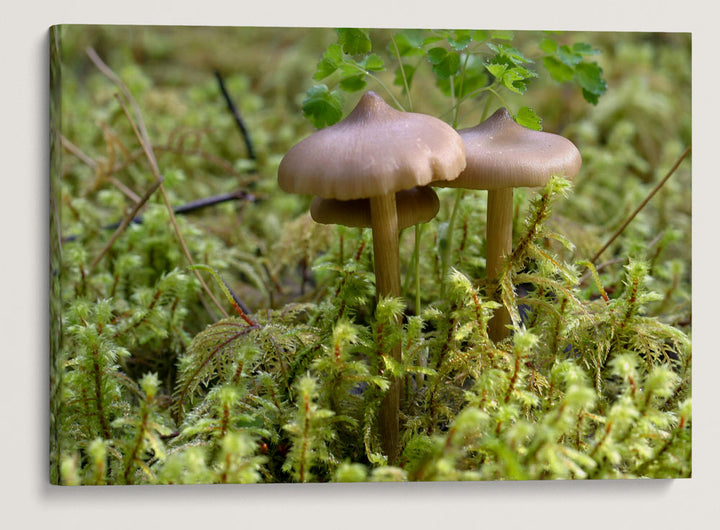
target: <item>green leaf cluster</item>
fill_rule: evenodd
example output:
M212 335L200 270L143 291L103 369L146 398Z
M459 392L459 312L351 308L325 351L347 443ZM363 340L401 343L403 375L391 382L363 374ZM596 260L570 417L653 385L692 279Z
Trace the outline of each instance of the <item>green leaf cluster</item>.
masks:
M582 42L575 43L571 46L566 44L560 44L552 38L547 37L538 44L544 53L542 60L543 64L555 81L562 82L572 82L581 88L584 99L593 104L597 104L599 99L607 90L607 84L603 77L603 70L595 61L588 61L585 57L600 54L599 50L595 49L589 44Z

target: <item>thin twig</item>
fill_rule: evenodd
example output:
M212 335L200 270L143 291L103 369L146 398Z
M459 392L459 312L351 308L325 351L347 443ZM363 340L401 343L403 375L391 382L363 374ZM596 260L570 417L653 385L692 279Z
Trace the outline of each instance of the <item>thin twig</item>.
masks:
M256 161L256 155L246 126L237 108L227 90L222 75L216 70L214 73L219 85L221 91L227 104L228 108L233 116L236 123L243 137L246 147L248 156L252 161Z
M145 193L119 225L107 243L93 261L90 266L90 269L94 269L106 254L120 235L123 233L126 228L133 220L140 209L161 185L162 181L155 181Z
M98 68L102 72L117 85L127 100L133 108L135 115L135 119L133 119L122 99L118 97L119 102L143 148L150 165L158 187L168 210L170 219L183 251L190 265L194 265L194 261L191 256L180 230L168 197L163 185L164 178L160 173L148 134L139 107L130 92L122 81L102 60L91 47L87 49L87 53L91 60ZM194 270L195 275L203 288L216 306L227 319L228 313L217 300L198 271Z
M608 241L593 257L590 261L593 265L600 256L616 239L636 216L647 204L676 170L682 162L691 151L691 146L688 146L665 176L655 187L638 207Z
M188 214L203 208L235 200L246 200L252 202L256 200L255 195L242 191L237 191L228 193L217 195L196 200L174 208L175 214L180 215ZM119 227L122 221L102 226L105 230L115 229ZM68 242L76 240L80 236L74 235L64 236L62 242ZM131 219L131 223L138 224L143 222L142 216L138 216ZM140 197L137 197L136 203L142 200Z
M91 60L99 70L116 84L132 107L135 115L135 120L130 120L131 125L135 131L139 139L151 166L154 176L159 179L164 179L160 174L155 156L152 150L151 143L142 117L142 113L137 103L128 89L121 79L105 64L92 47L88 47L86 51ZM137 120L137 125L134 121Z
M624 262L626 260L623 258L615 258L600 264L595 267L596 273L603 269L609 266ZM592 272L589 268L579 280L577 284L582 285L592 276Z
M255 196L247 192L240 190L231 192L204 198L196 200L174 208L174 212L177 214L185 214L207 207L226 202L236 200L243 200L253 202L256 200Z
M61 145L68 151L74 155L84 163L88 166L93 169L97 169L98 163L93 159L87 155L77 146L64 136L65 135L60 134Z

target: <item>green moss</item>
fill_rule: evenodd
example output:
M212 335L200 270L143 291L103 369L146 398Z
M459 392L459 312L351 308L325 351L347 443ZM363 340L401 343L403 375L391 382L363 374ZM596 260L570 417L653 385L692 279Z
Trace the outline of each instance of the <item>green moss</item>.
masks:
M521 104L533 107L546 128L573 138L583 154L584 166L574 185L555 178L543 189L515 194L514 248L501 280L502 300L513 316L513 336L496 344L488 338L487 323L498 303L490 300L485 286L485 193L466 192L450 229L455 193L440 189L441 212L419 232L419 263L413 260L416 232L407 229L400 237L403 298L375 300L370 231L314 224L307 214L308 200L277 190L276 167L288 148L312 130L299 107L325 49L338 36L331 30L275 30L267 28L149 28L62 26L61 33L62 82L54 87L62 123L53 144L55 211L53 307L51 482L63 484L160 484L355 481L490 480L688 477L692 472L690 248L690 172L684 165L596 263L588 261L686 149L689 126L689 37L681 35L652 38L641 34L570 34L557 38L591 43L608 80L608 91L591 107L578 90L551 81L536 61L538 79L529 74ZM173 208L207 196L242 190L247 198L183 215L172 215L159 190L141 208L142 222L129 224L105 250L117 224L156 179L111 83L83 55L91 44L130 89L142 112L164 181L163 192ZM424 56L414 55L414 105L450 119L453 94L446 63L439 83ZM382 453L376 418L392 377L403 381L400 417L402 456L391 467ZM391 31L368 33L387 69L373 73L402 100L405 86L395 85ZM255 142L257 159L251 160L212 73L220 70ZM536 60L540 34L519 32L509 41L521 55ZM449 54L463 54L469 33L440 34ZM488 103L487 92L463 99L469 117L480 116ZM403 348L401 363L384 354L397 343ZM447 248L450 269L444 277L440 257ZM508 87L502 98L515 105L517 93ZM468 83L492 82L469 71ZM418 102L420 90L429 90L427 101Z

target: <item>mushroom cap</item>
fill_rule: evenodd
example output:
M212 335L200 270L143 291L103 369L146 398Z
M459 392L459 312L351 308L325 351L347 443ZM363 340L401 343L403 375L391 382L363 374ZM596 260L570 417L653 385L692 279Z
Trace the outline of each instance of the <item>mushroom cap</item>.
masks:
M340 200L315 197L312 202L310 212L313 219L317 222L323 224L338 224L346 226L367 228L371 226L370 203L369 199ZM430 187L424 186L396 192L396 199L399 230L421 223L427 222L434 218L439 209L439 200L437 194Z
M458 131L465 143L467 166L458 178L452 181L432 183L436 186L486 190L519 187L543 187L552 176L562 176L572 179L578 172L582 162L580 152L570 140L556 134L531 130L516 123L505 108L501 108L489 118L475 127Z
M291 148L282 160L278 170L279 187L287 192L344 200L367 198L427 184L435 180L442 181L456 178L465 167L465 147L459 135L451 126L429 115L398 111L387 105L381 97L370 91L363 95L356 107L344 120L314 133Z

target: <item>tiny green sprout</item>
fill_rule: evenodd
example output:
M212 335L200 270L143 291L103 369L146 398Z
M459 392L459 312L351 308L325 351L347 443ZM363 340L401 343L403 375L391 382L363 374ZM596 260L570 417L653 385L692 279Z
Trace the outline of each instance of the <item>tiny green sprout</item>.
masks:
M638 375L637 369L638 369L639 360L635 354L629 352L621 354L614 357L611 362L611 366L613 370L613 373L619 376L625 380L633 379L637 379Z
M516 353L523 354L533 349L536 345L539 339L536 335L527 330L522 329L514 334L513 339L514 348Z
M405 303L402 298L396 297L383 297L378 300L376 308L376 318L378 322L389 322L393 321L401 316L405 308Z
M367 469L363 464L358 463L342 462L335 471L334 480L336 482L363 482L367 481Z
M160 382L156 373L147 373L140 381L140 386L146 396L148 402L154 401L156 395L160 384Z
M660 398L668 398L673 394L680 381L680 376L664 364L660 366L655 366L645 378L643 391L650 395Z
M106 442L98 438L96 438L88 444L87 452L90 457L92 473L91 483L95 485L106 484L107 462L107 449Z
M682 418L685 424L689 423L692 419L692 399L688 398L681 403L679 409Z
M580 368L573 360L562 360L561 361L555 362L551 371L551 377L554 384L562 384L566 386L575 385L579 384L584 385L588 384L588 377L585 371Z
M399 467L389 466L384 467L380 467L373 469L370 478L370 482L403 482L407 481L407 472Z
M572 411L576 413L580 410L586 409L591 409L597 400L597 396L595 392L591 387L580 384L571 384L565 393L564 400Z

